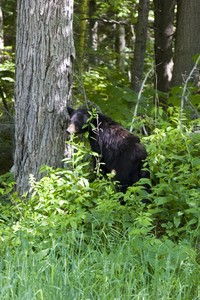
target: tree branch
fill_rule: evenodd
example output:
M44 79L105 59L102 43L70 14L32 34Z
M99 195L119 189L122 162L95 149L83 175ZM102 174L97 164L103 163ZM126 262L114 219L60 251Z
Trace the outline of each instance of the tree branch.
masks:
M144 86L148 78L150 73L154 70L154 66L152 66L152 67L148 72L145 77L141 85L138 95L136 105L134 110L134 114L131 122L130 132L132 132L133 128L133 124L135 120L135 118L137 115L137 113L138 109L142 94Z
M183 87L183 90L181 98L180 116L180 125L181 123L184 106L185 101L189 102L188 97L187 95L186 97L187 86L190 79L191 79L194 72L197 68L198 63L199 65L200 59L200 55L199 55L194 66L189 74L189 75L185 81L185 83Z
M87 20L100 21L104 23L114 24L121 25L130 25L129 22L123 21L119 21L111 19L103 18L83 18L80 20Z

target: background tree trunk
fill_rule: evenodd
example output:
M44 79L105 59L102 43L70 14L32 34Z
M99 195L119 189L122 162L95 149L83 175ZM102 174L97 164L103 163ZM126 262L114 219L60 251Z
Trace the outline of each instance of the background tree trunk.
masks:
M117 63L121 72L124 72L125 70L125 58L126 40L126 36L125 25L121 24L118 24L116 27L116 50L118 55L117 58Z
M140 88L143 75L144 64L144 60L146 48L147 35L148 29L148 24L149 4L149 0L141 0L139 1L138 14L138 20L136 26L136 36L134 54L132 70L131 87L134 91L139 91Z
M86 47L87 30L87 26L88 20L87 22L88 16L88 0L82 0L81 3L80 12L81 16L80 25L80 29L79 54L79 71L81 74L84 69L84 63Z
M14 169L17 186L17 190L21 193L26 192L29 187L29 175L33 174L38 180L39 176L39 170L41 165L60 166L64 154L65 136L64 137L66 117L65 113L67 104L71 98L72 70L72 64L74 53L72 29L73 9L73 0L37 0L33 1L25 0L19 0L18 4L16 58L16 94L15 109L16 113L15 138L16 147L14 161Z
M155 21L154 24L155 32L154 30L155 38L155 53L156 75L157 78L156 83L156 87L159 91L166 92L169 90L169 87L172 76L173 62L172 41L173 39L173 26L174 16L175 0L170 0L166 1L160 0L154 0Z
M3 20L2 5L2 1L0 0L0 54L1 56L1 51L4 47L4 43L3 30Z
M94 0L90 0L89 3L89 28L88 35L89 33L88 42L89 48L90 50L88 54L88 58L89 66L92 65L97 66L98 64L98 59L96 55L96 53L98 49L98 20L92 17L95 15L96 9L96 1Z
M179 0L177 10L177 20L176 39L175 48L174 67L172 81L173 86L181 85L184 81L184 77L188 76L194 65L193 56L198 53L200 53L200 36L199 38L200 30L200 0L194 0L190 1L186 0Z

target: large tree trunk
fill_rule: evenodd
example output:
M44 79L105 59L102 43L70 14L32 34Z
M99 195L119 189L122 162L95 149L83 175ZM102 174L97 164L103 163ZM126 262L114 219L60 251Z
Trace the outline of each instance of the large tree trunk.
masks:
M139 1L138 12L138 20L136 26L136 36L134 54L132 70L132 73L131 86L133 90L138 91L140 90L143 75L144 65L144 59L146 50L146 46L148 27L149 2L149 0L141 0Z
M73 9L73 0L19 0L18 5L16 55L16 95L15 108L16 112L15 141L16 147L14 161L14 167L17 189L21 194L29 190L29 175L33 174L38 180L39 176L39 170L41 165L60 166L64 153L65 138L66 104L70 101L71 95L72 73L72 64L74 53L72 29Z
M173 26L174 16L175 0L169 0L165 1L161 0L154 0L155 20L154 26L155 30L155 53L156 75L156 87L159 91L166 92L169 90L169 87L172 76L173 62L172 41L173 39Z
M177 22L176 39L175 48L174 67L172 81L173 86L181 85L186 77L188 76L194 65L193 56L198 53L200 53L200 4L200 0L194 0L190 1L186 0L179 0L177 10Z

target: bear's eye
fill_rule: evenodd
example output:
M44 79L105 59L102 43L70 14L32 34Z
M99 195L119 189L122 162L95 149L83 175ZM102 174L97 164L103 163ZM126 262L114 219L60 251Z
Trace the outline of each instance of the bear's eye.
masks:
M77 121L76 122L75 120L74 125L77 130L80 126L80 123Z

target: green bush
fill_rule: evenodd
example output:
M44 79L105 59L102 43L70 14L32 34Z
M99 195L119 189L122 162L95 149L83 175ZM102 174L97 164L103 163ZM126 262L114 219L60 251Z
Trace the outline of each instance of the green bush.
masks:
M77 144L73 142L71 146L73 154L71 159L65 159L65 168L61 169L55 169L48 167L43 167L41 171L46 175L38 182L31 175L30 180L32 188L32 195L26 204L22 204L22 212L19 220L13 227L14 231L19 234L23 234L28 240L30 242L34 241L34 243L45 242L52 236L57 237L66 233L67 230L80 230L88 236L92 236L94 231L107 232L112 228L116 228L123 231L130 230L134 226L134 222L138 222L136 218L138 214L142 211L144 206L141 202L141 195L143 195L142 187L139 185L128 192L125 196L125 201L127 201L127 206L122 206L119 201L124 195L116 190L116 183L112 181L112 174L106 178L101 176L98 170L96 170L96 178L92 180L89 172L90 164L88 161L88 154L92 154L85 146L82 142ZM146 228L146 232L151 230ZM137 208L133 208L136 204Z
M200 167L200 137L199 133L193 132L192 127L180 126L174 127L169 124L164 128L155 130L153 135L147 138L146 139L147 148L149 153L149 163L151 170L153 184L152 191L152 195L153 203L149 211L156 220L160 233L166 233L171 237L183 237L189 234L198 237L199 233L200 219Z
M152 229L148 212L143 212L145 205L141 203L142 196L146 194L141 185L134 186L128 191L126 195L116 191L116 183L113 182L111 173L108 177L102 177L99 171L99 167L95 171L95 178L91 179L90 171L91 167L87 156L93 154L85 146L82 142L78 143L72 142L70 145L73 154L71 159L65 159L65 168L61 169L55 169L48 167L42 167L43 178L37 182L31 175L30 179L32 194L30 198L25 201L15 197L12 198L12 202L9 206L9 214L7 211L8 205L2 206L2 215L7 215L7 221L12 226L6 231L2 226L1 236L2 242L13 237L13 245L17 245L20 239L25 240L36 248L48 242L51 237L58 238L63 235L69 230L75 230L84 232L85 236L89 238L97 231L102 233L102 237L112 229L115 228L123 233L129 231L132 235L136 226L138 234L147 234ZM124 197L127 205L120 205L120 197ZM16 216L11 218L10 212ZM11 204L13 207L11 211Z

